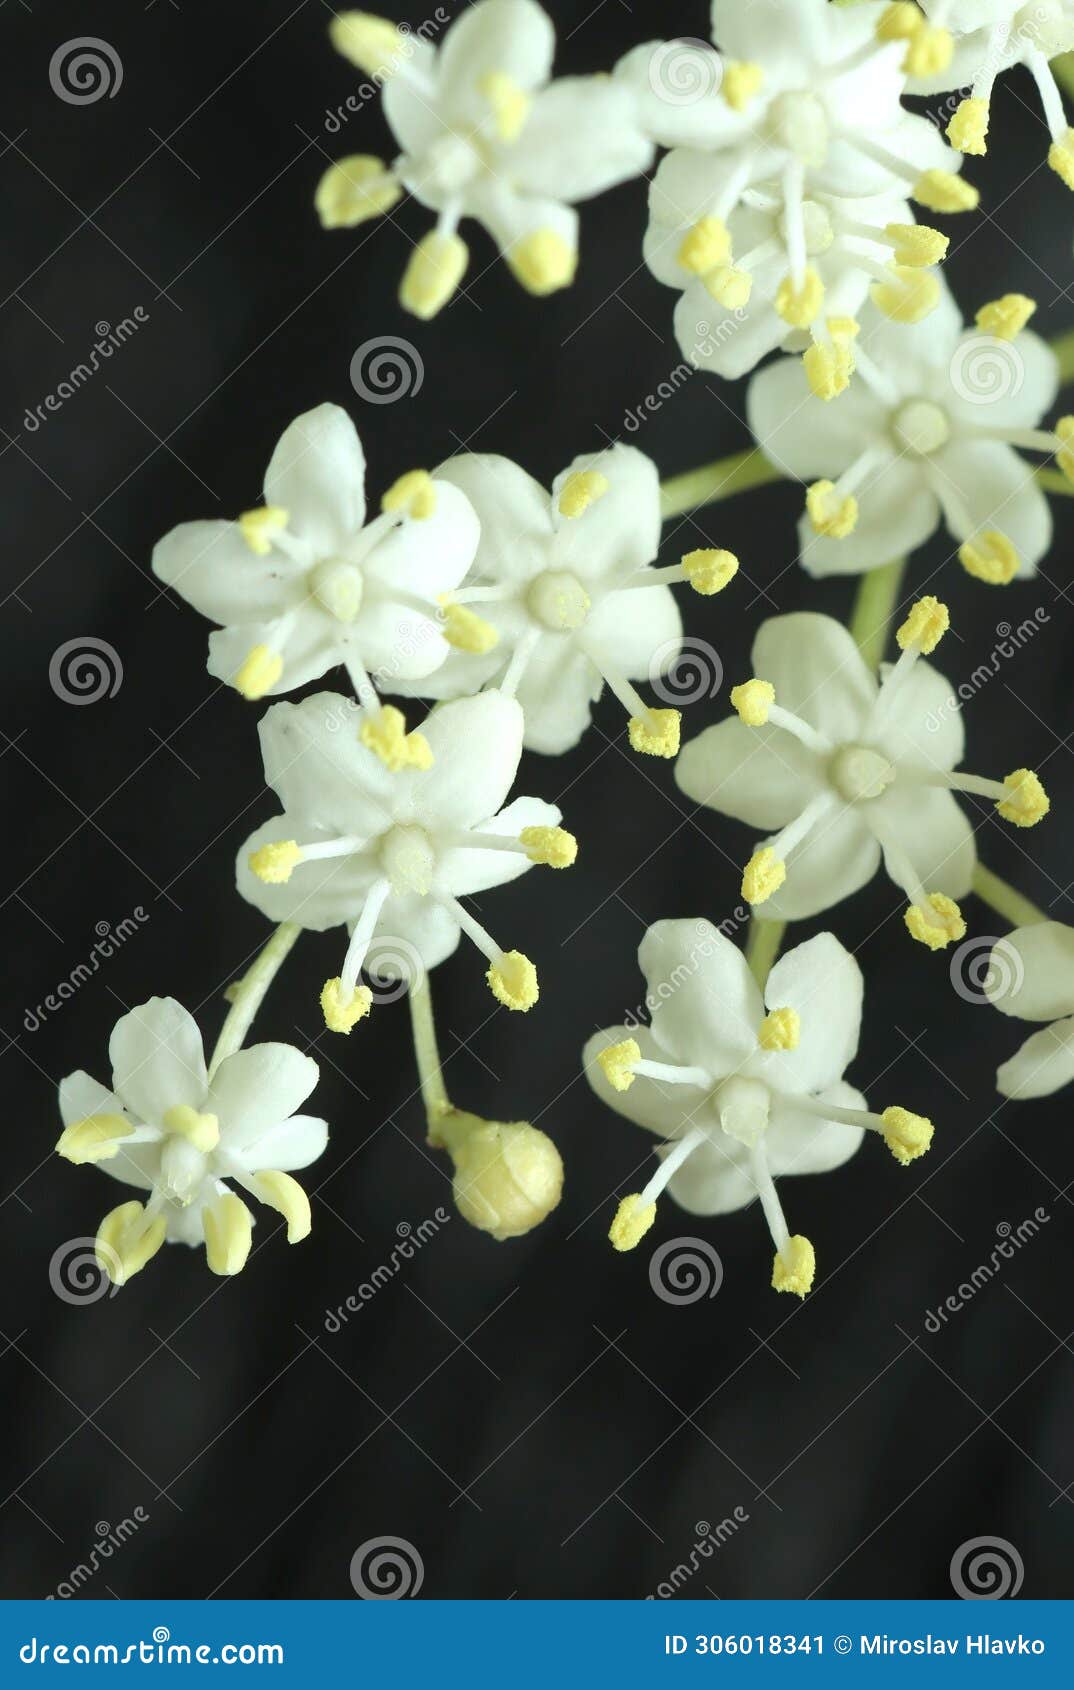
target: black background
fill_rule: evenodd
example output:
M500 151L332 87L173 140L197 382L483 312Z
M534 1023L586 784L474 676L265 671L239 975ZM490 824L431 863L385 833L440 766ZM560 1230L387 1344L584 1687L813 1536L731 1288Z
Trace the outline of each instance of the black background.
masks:
M717 1245L726 1277L715 1299L672 1308L649 1289L649 1246L620 1259L604 1239L617 1194L637 1187L648 1138L596 1105L578 1071L582 1041L641 997L635 950L647 922L680 913L722 920L735 908L748 831L684 803L668 766L630 758L614 700L569 757L525 760L519 788L560 802L584 849L571 875L534 874L495 896L495 926L539 961L543 998L529 1018L495 1009L467 946L434 976L453 1095L487 1114L536 1120L561 1145L569 1175L562 1207L534 1236L500 1247L455 1220L339 1334L323 1320L449 1195L446 1164L425 1149L404 1004L382 1008L346 1042L322 1032L316 994L339 955L339 936L305 936L258 1020L258 1034L310 1047L323 1065L317 1104L334 1131L314 1178L314 1235L292 1252L266 1215L245 1273L221 1283L194 1252L167 1249L121 1295L74 1307L50 1289L49 1259L121 1199L101 1174L55 1160L57 1080L76 1066L107 1079L107 1034L127 1005L173 993L216 1034L223 996L266 933L232 888L233 851L271 805L262 785L253 709L205 676L206 625L148 574L151 544L177 521L251 506L275 438L295 414L326 399L348 406L365 441L373 497L403 470L464 448L504 452L547 482L575 453L624 436L672 474L746 445L741 390L698 373L633 436L623 420L681 361L670 332L673 298L640 265L646 185L637 181L586 206L577 286L543 303L523 295L477 230L467 291L431 326L406 318L394 300L399 274L428 214L404 203L385 225L328 235L315 223L311 194L330 157L391 147L375 102L333 136L324 117L356 84L327 41L328 8L311 0L6 3L3 8L2 270L5 793L3 1148L2 1390L15 1422L5 1441L3 1594L45 1596L88 1556L100 1526L146 1511L139 1534L82 1588L87 1595L348 1597L351 1553L371 1537L405 1537L423 1558L428 1597L644 1596L689 1555L698 1526L742 1509L749 1519L682 1590L692 1596L945 1596L956 1548L979 1534L1009 1539L1024 1560L1026 1597L1071 1593L1071 1097L1001 1105L992 1076L1023 1030L951 992L947 963L905 938L898 896L882 877L825 921L859 954L868 982L862 1048L849 1076L875 1099L926 1109L939 1129L930 1159L904 1172L872 1141L839 1173L784 1185L792 1225L817 1243L818 1285L804 1306L769 1290L770 1244L757 1211L697 1222L664 1202L650 1243L697 1234ZM1026 761L1042 769L1055 804L1048 823L1022 836L979 809L981 856L1060 919L1070 914L1071 699L1070 504L1056 500L1057 541L1039 580L996 592L968 580L940 538L914 559L910 586L931 582L950 602L955 630L938 659L954 681L988 658L1004 624L1047 610L1047 624L971 701L967 765L997 776ZM1029 80L1020 72L999 91L982 215L957 222L948 273L968 313L1009 286L1037 295L1044 333L1070 328L1074 201L1044 165L1046 137ZM853 583L811 584L794 563L799 490L780 485L666 529L666 561L701 543L731 546L745 570L719 599L684 604L689 630L717 647L732 681L747 674L749 642L763 614L808 606L847 615ZM706 7L553 1L561 70L594 71L653 35L707 35ZM355 347L380 333L406 336L425 361L421 393L386 407L361 404L347 375ZM115 98L70 106L49 90L55 47L83 33L107 37L125 71ZM51 690L49 657L80 634L109 641L123 662L117 695L80 709ZM142 306L149 319L109 365L34 433L22 419L87 354L97 332ZM1038 1205L1052 1217L1039 1236L938 1335L924 1319ZM89 954L99 931L143 908L150 918L73 998L29 1032L25 1016ZM975 933L1003 931L982 904L967 901ZM713 698L692 708L688 733L724 713Z

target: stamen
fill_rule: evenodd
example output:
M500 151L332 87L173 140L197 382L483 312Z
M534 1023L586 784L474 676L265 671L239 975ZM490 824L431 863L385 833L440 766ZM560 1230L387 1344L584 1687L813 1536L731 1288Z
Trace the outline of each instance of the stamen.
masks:
M530 861L536 864L562 869L573 865L578 855L578 843L575 836L561 827L536 825L523 828L518 839Z
M882 682L872 716L872 726L874 731L889 714L893 703L920 656L932 654L950 627L950 615L947 605L932 595L925 595L913 605L905 620L896 631L896 641L900 648L900 656Z
M976 313L976 323L983 333L1004 341L1013 341L1025 327L1037 309L1037 303L1031 297L1018 293L1009 293L985 305Z
M809 1239L803 1235L794 1235L788 1239L785 1249L777 1253L773 1261L772 1288L777 1291L794 1293L803 1299L812 1288L815 1276L816 1266L815 1250Z
M556 230L546 228L537 230L506 251L507 262L521 284L534 295L543 296L569 285L573 279L577 264L577 253Z
M758 1043L761 1049L772 1052L797 1049L800 1042L801 1025L799 1013L794 1008L784 1007L768 1012L758 1032Z
M1047 56L1039 47L1031 45L1024 55L1024 61L1036 83L1044 111L1045 120L1054 143L1070 149L1072 132L1068 127L1062 97Z
M380 159L369 155L353 155L336 162L323 174L316 189L314 203L322 227L326 229L349 228L388 212L402 198L403 188Z
M738 558L727 549L696 549L683 556L680 567L684 578L698 595L711 596L722 591L736 575L740 567Z
M333 47L367 76L373 78L387 78L397 67L397 61L406 54L406 38L393 22L367 13L354 11L336 14L329 25L329 35Z
M340 978L336 977L326 981L321 992L320 1003L326 1026L331 1031L346 1035L369 1013L372 1005L372 993L368 987L359 986L348 997L344 994Z
M968 574L990 585L1007 585L1019 574L1020 558L1017 550L1007 536L997 530L987 530L964 542L959 549L959 559Z
M635 1081L635 1066L641 1059L640 1045L635 1039L629 1038L608 1046L597 1054L597 1061L610 1085L618 1092L626 1092Z
M670 759L676 757L680 748L681 712L671 708L649 708L633 684L594 646L576 632L575 642L592 663L628 714L628 732L630 745L636 752Z
M933 951L946 948L950 943L960 941L968 929L959 907L954 900L940 893L927 894L919 893L919 899L906 910L904 918L907 930L914 939Z
M294 839L267 843L251 854L248 860L252 872L265 884L284 884L288 882L295 867L303 860L302 850Z
M283 660L281 655L262 643L251 649L236 673L233 683L237 691L250 702L260 700L278 681L283 671Z
M934 1131L931 1121L897 1106L890 1106L880 1114L871 1111L842 1107L812 1096L796 1094L785 1099L788 1105L819 1119L873 1131L882 1136L895 1158L904 1166L929 1151Z
M785 277L778 289L775 301L775 308L780 317L793 327L801 330L808 329L822 310L825 295L823 281L814 266L806 266L800 285L796 286L791 276Z
M381 503L381 510L387 514L403 513L417 520L425 520L433 514L436 508L436 490L431 476L426 470L417 469L406 473L397 479L383 496Z
M1029 769L1019 769L1006 777L1005 786L1007 794L1003 801L996 806L1001 817L1019 827L1032 827L1050 811L1050 801L1037 775Z
M462 930L491 963L486 976L491 991L500 1003L512 1010L527 1011L538 1002L539 988L536 970L532 962L520 951L504 951L469 911L451 894L438 890L432 894L440 905L453 916Z
M475 655L485 655L499 644L500 635L495 626L460 604L442 602L442 632L447 643L455 649Z
M656 1216L656 1203L642 1205L640 1195L634 1194L624 1198L620 1204L608 1234L610 1242L618 1252L625 1252L634 1249L654 1223Z
M237 520L242 536L251 552L259 556L269 555L273 548L273 541L288 528L290 517L288 510L277 506L262 506L241 514Z
M772 847L765 847L756 852L747 865L743 875L741 886L742 895L753 907L762 904L782 886L786 878L786 862L778 859Z
M410 256L400 288L400 300L404 308L423 320L431 320L453 296L467 268L469 255L465 242L456 234L447 234L433 229L419 241Z
M821 755L829 755L834 748L831 741L799 716L776 703L775 687L769 682L756 677L733 688L729 699L742 721L748 726L760 727L770 723L790 733L809 749Z
M803 353L803 365L813 395L825 402L829 402L846 390L856 367L854 341L860 333L860 326L854 318L828 318L826 328L830 340L815 338L814 343ZM812 333L818 338L818 327L814 325Z
M745 110L759 92L764 80L763 68L758 63L750 61L730 61L724 65L720 91L724 99L731 109L740 113Z
M340 978L340 994L345 1003L354 993L365 958L383 907L391 891L391 884L387 876L382 876L373 882L365 898L362 909L351 936Z
M894 246L896 265L905 268L927 268L941 263L947 255L950 243L949 237L926 225L890 223L886 226L885 237Z
M705 216L690 228L680 245L677 256L679 264L691 274L703 277L720 267L728 265L732 251L731 238L723 219L713 216Z
M886 267L890 280L875 282L870 289L870 295L877 308L894 321L907 324L919 323L935 309L941 297L941 284L932 271L918 269L896 262Z
M234 1275L244 1267L251 1248L253 1218L248 1208L234 1192L229 1192L204 1207L202 1215L205 1237L207 1264L213 1273L223 1276Z
M521 637L515 647L498 689L506 697L514 697L530 659L544 631L538 626L529 626Z
M55 1146L56 1152L75 1165L91 1164L112 1159L121 1149L120 1141L131 1138L134 1133L134 1126L123 1117L115 1114L103 1113L75 1122L64 1130Z
M164 1243L167 1225L165 1216L153 1213L151 1206L133 1199L113 1209L101 1221L95 1240L95 1253L98 1266L114 1285L121 1286L144 1267Z
M493 70L486 73L478 83L479 92L486 98L492 108L498 137L507 144L517 140L529 114L532 102L529 95L506 72Z
M914 180L911 197L926 209L936 213L950 215L976 210L980 202L980 192L974 186L954 173L938 169L929 169Z
M610 480L598 470L576 471L568 477L560 492L558 503L558 509L561 515L570 520L577 519L595 502L606 494L610 486Z
M953 147L960 152L976 156L984 156L987 152L987 141L990 113L990 102L988 98L975 95L962 100L947 127L946 133Z
M312 1221L309 1198L301 1184L286 1172L275 1170L261 1170L248 1181L243 1182L257 1198L280 1213L287 1223L287 1240L290 1245L300 1242L310 1234Z
M433 764L433 754L426 737L417 730L407 733L404 713L395 706L384 705L377 714L368 716L362 723L359 730L359 740L367 748L374 752L392 773L404 769L428 770Z
M188 1105L177 1105L168 1109L161 1119L166 1132L182 1138L203 1154L210 1154L218 1145L220 1139L219 1118L212 1112L201 1113Z

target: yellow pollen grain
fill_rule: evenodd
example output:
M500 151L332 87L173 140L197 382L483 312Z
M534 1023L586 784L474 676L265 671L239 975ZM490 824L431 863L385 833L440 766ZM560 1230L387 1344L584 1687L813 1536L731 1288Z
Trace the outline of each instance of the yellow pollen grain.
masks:
M929 1151L934 1135L934 1128L931 1120L896 1106L891 1106L884 1110L882 1116L884 1141L894 1157L901 1165L906 1166Z
M724 67L720 91L726 103L736 112L744 111L763 86L764 74L762 66L752 61L729 61Z
M656 1217L656 1203L643 1204L640 1194L631 1194L621 1201L608 1234L610 1242L617 1251L626 1252L635 1248L652 1226Z
M353 155L336 162L322 175L315 193L314 204L321 226L326 229L353 227L389 211L401 198L403 190L380 159L369 155Z
M895 243L895 262L905 268L928 267L941 263L946 256L950 245L949 237L927 225L890 223L886 226L885 233Z
M385 705L375 714L362 721L358 735L360 742L377 756L392 773L405 769L427 770L433 764L433 753L424 735L417 731L407 733L405 716L397 706Z
M750 860L744 872L741 887L743 897L752 905L759 905L768 900L786 881L786 863L777 857L771 847L762 847Z
M970 97L963 99L947 127L947 136L953 146L962 153L978 156L986 155L990 113L989 101L981 98Z
M133 1131L132 1125L123 1117L116 1114L102 1113L81 1120L66 1128L55 1145L56 1152L75 1165L84 1165L112 1159L121 1147L119 1142Z
M1021 561L1017 550L1008 537L996 530L988 530L961 544L958 555L963 567L972 576L988 585L1007 585L1018 575Z
M573 280L577 264L577 252L558 231L551 228L542 228L534 231L509 249L506 255L509 266L523 287L536 296L545 296L570 284Z
M626 1092L635 1081L634 1066L642 1058L639 1043L632 1037L604 1048L597 1056L597 1061L610 1085L617 1092Z
M950 616L948 606L932 595L926 595L914 603L905 620L896 631L896 640L902 651L914 644L924 655L930 655L936 648L950 627Z
M264 506L242 513L238 519L238 525L243 538L250 551L259 556L269 555L275 536L287 528L289 520L289 512L282 507Z
M1068 128L1062 138L1052 143L1048 155L1048 164L1069 189L1074 190L1074 129Z
M576 520L596 501L603 497L610 488L610 480L598 470L575 471L568 476L561 489L558 502L559 513L568 520Z
M801 1025L799 1013L791 1007L782 1007L769 1012L761 1024L758 1034L758 1043L761 1048L771 1052L797 1049L800 1043Z
M721 266L728 265L732 250L731 237L723 220L714 216L705 216L691 227L681 242L677 255L679 264L692 275L704 276Z
M774 685L764 679L754 678L736 686L730 692L730 702L742 721L749 727L760 727L768 722L770 709L776 698Z
M858 500L852 495L847 495L840 499L832 497L837 493L834 484L829 480L819 480L807 489L806 506L810 521L816 533L832 539L843 539L853 533L857 525L859 513Z
M811 1289L814 1281L816 1265L815 1252L812 1243L802 1235L793 1235L783 1250L775 1252L771 1284L775 1291L792 1293L804 1298Z
M979 191L972 185L951 172L939 169L931 169L924 172L918 179L913 188L911 197L926 209L941 214L953 214L975 210L981 201Z
M342 1034L349 1034L355 1025L368 1014L372 1004L372 994L369 988L361 985L357 986L349 999L344 999L341 978L335 977L326 981L320 995L320 1003L327 1029Z
M815 267L807 266L801 287L796 287L791 276L784 277L776 294L775 307L781 318L793 327L802 330L809 328L820 313L823 306L825 292L823 282Z
M389 76L407 51L406 38L393 22L358 10L337 14L329 26L329 36L335 50L370 77Z
M474 655L485 655L497 646L500 636L495 626L465 606L448 603L442 607L442 632L445 639L452 648Z
M215 1274L222 1276L234 1275L242 1270L248 1258L252 1241L252 1217L248 1208L235 1193L230 1191L217 1201L205 1207L202 1213L208 1267Z
M695 592L703 596L711 596L722 591L736 575L740 567L738 558L728 550L716 548L707 549L703 548L689 552L680 560L685 579Z
M284 884L289 880L294 869L302 859L302 851L295 840L287 840L267 843L249 855L249 866L256 877L266 884Z
M910 905L904 917L907 930L914 939L934 951L946 948L952 941L960 941L966 934L966 923L956 902L942 893L927 894L927 902L931 911L931 919L919 905Z
M888 266L892 279L887 282L876 281L871 286L870 295L877 308L894 321L906 324L915 324L921 321L935 309L941 297L941 283L932 271L919 269L896 262Z
M574 865L578 853L578 843L575 836L561 827L533 825L522 829L519 837L530 861L536 864L561 869Z
M418 520L425 520L433 514L436 508L436 489L431 475L426 470L418 469L406 473L397 479L382 497L381 510L389 514L404 513Z
M1037 303L1031 297L1018 293L1009 293L981 307L976 316L976 323L983 333L1004 341L1014 340L1027 324L1037 310Z
M252 648L236 673L233 684L238 692L249 701L256 701L263 697L278 681L283 671L283 657L263 643Z
M167 1109L162 1118L162 1125L168 1133L181 1137L203 1154L210 1154L216 1147L220 1139L219 1118L212 1112L201 1113L188 1105L177 1105Z
M523 1012L530 1010L538 1002L539 988L537 973L534 964L521 952L515 950L502 954L497 962L490 966L486 975L487 983L495 998L508 1009Z
M481 77L478 84L478 90L491 106L499 139L507 143L516 141L524 126L531 107L531 98L511 76L502 71L492 70Z
M259 1197L283 1216L287 1224L287 1242L294 1245L306 1238L311 1230L311 1209L308 1196L301 1184L290 1175L279 1170L263 1170L256 1175L256 1190Z
M681 712L674 708L650 709L645 717L633 716L628 719L628 736L631 747L637 753L671 759L678 755L681 737Z
M446 235L433 230L423 237L413 249L400 286L400 301L404 308L422 320L431 320L453 296L467 268L469 255L465 242L456 234Z
M1050 809L1050 800L1036 772L1022 768L1014 771L1005 778L1004 784L1009 794L995 806L1001 817L1016 826L1023 827L1034 826L1047 815Z

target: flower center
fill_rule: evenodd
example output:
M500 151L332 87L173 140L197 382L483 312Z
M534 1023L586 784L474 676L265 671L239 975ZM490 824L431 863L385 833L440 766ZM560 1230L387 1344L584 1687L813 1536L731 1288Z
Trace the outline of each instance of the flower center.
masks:
M321 608L340 622L348 623L354 621L361 606L363 591L363 579L360 571L355 565L340 557L333 557L320 561L310 572L308 578L309 590Z
M846 802L856 803L879 798L895 778L895 768L881 753L868 746L850 744L842 747L835 753L829 767L829 777L837 792Z
M169 1133L165 1140L161 1154L161 1182L170 1196L183 1206L191 1202L208 1171L208 1160L205 1154L188 1138L179 1133Z
M531 583L527 593L527 603L530 613L537 622L550 631L564 632L579 629L585 621L591 605L590 597L576 576L568 571L549 570L541 573Z
M806 252L810 257L826 252L832 245L835 235L830 215L823 205L813 200L804 200L801 207L802 223ZM780 234L785 245L787 241L787 219L785 214L779 220Z
M908 452L920 456L926 456L937 451L947 444L951 436L951 426L947 415L941 406L932 401L917 399L906 403L895 413L892 426L897 443Z
M424 155L415 173L421 189L445 196L456 196L478 173L482 162L475 138L453 133L444 137L433 144Z
M1064 20L1064 7L1061 0L1035 0L1035 3L1023 7L1012 20L1011 38L1028 42L1048 59L1070 47L1072 23Z
M727 1134L747 1146L753 1146L758 1142L768 1125L770 1102L770 1091L761 1081L733 1075L717 1087L713 1098L721 1126Z
M827 155L829 138L829 122L824 104L817 95L805 90L785 93L772 103L769 113L769 133L773 143L791 152L806 166L817 166L823 163Z
M416 893L423 896L430 892L436 861L435 853L429 836L423 828L413 825L399 825L394 827L383 837L380 847L380 857L384 873L396 894Z

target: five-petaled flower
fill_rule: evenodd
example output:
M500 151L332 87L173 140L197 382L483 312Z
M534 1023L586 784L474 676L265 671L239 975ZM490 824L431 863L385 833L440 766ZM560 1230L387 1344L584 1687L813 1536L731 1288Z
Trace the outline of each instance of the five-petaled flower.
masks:
M1049 1023L1026 1040L1019 1050L997 1069L996 1082L1001 1095L1014 1099L1029 1099L1050 1095L1074 1081L1074 928L1063 923L1045 921L1016 929L994 945L984 989L993 1005L1006 1015L1024 1020Z

